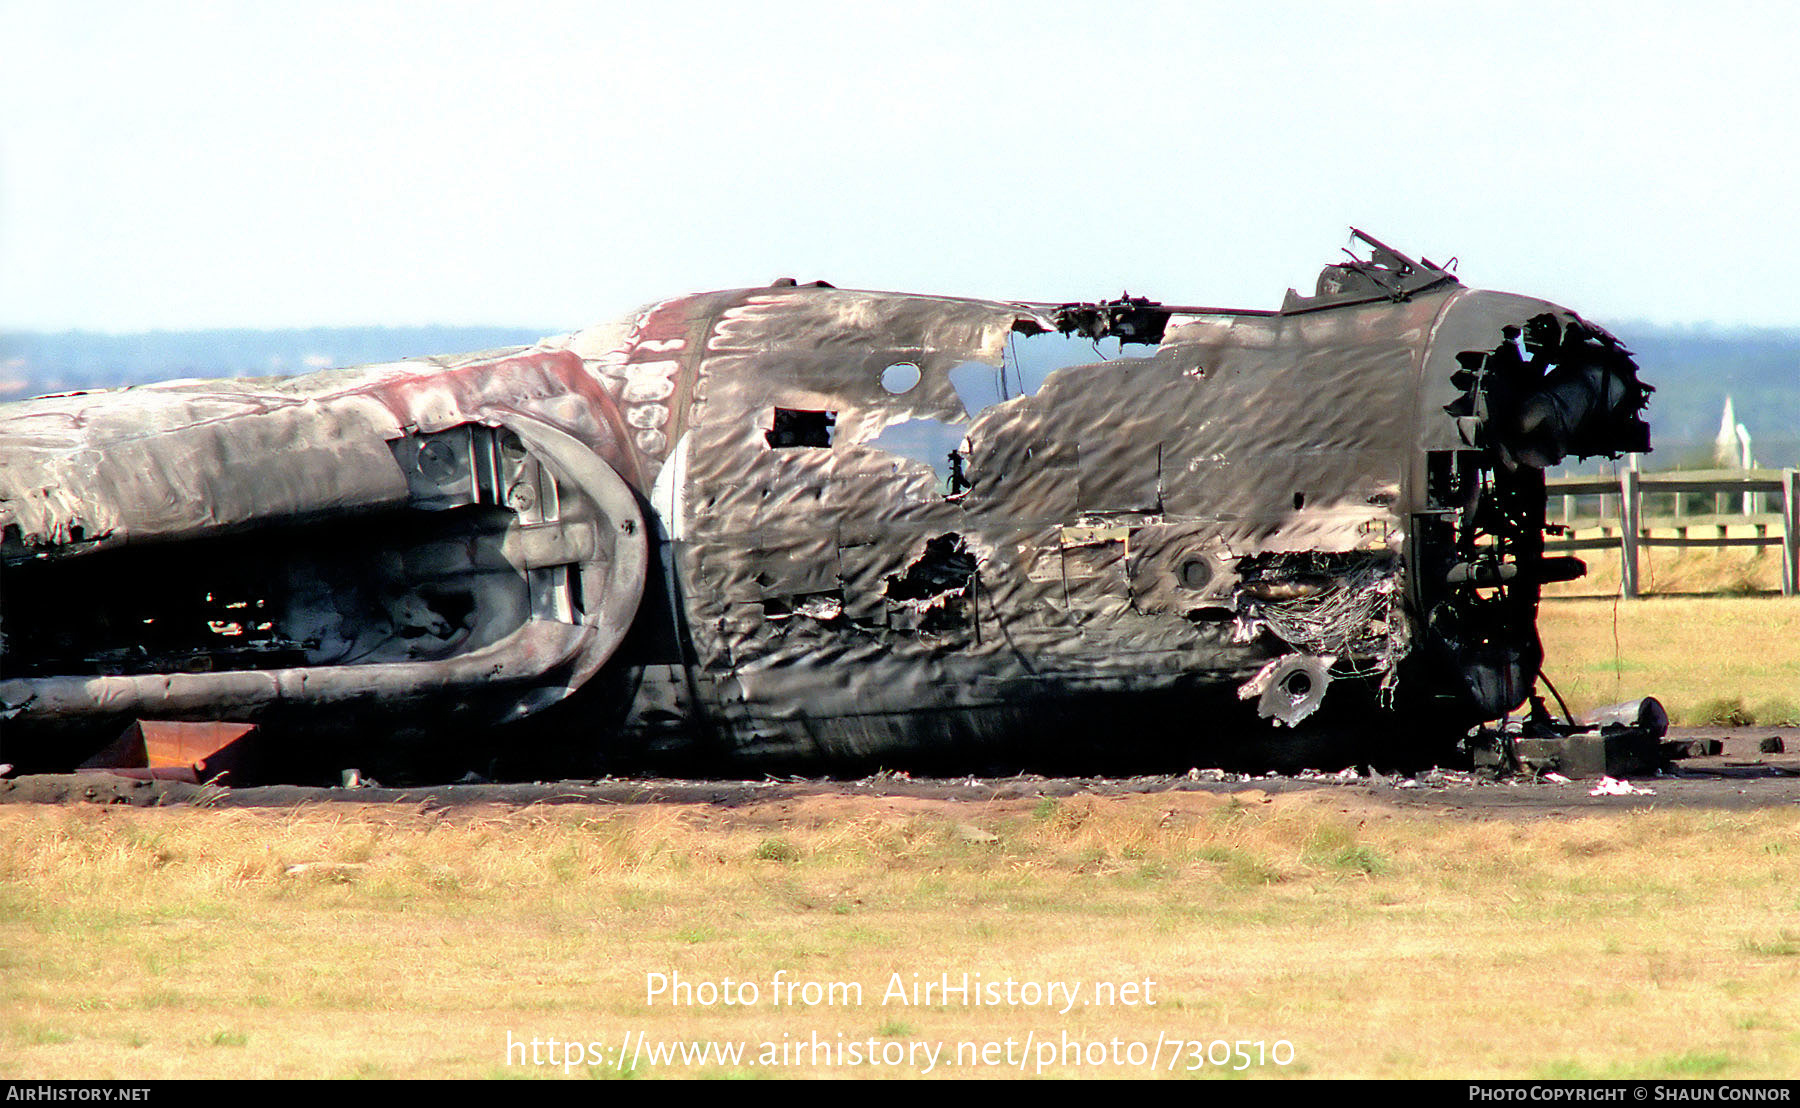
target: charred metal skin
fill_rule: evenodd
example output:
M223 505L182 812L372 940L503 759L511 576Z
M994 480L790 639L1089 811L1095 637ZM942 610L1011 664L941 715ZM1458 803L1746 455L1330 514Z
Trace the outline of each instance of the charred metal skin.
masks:
M1647 450L1646 386L1616 339L1564 309L1534 299L1465 289L1449 272L1363 237L1373 256L1326 268L1315 293L1266 312L1167 307L1141 298L1063 305L992 302L793 285L690 296L526 348L262 380L182 382L29 400L0 408L0 713L11 762L70 767L135 720L236 720L306 743L426 755L458 739L502 749L542 741L611 764L891 765L1004 748L1028 755L1084 739L1099 756L1130 732L1155 732L1171 749L1244 762L1326 706L1430 709L1457 726L1501 716L1526 701L1543 660L1534 623L1540 585L1580 572L1572 559L1545 559L1543 469L1565 457Z

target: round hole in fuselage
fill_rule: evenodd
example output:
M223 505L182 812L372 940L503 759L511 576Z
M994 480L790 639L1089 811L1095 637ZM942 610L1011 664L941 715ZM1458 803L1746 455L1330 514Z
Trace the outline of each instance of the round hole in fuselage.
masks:
M888 366L883 372L880 379L884 390L896 395L906 393L916 386L921 378L921 371L918 365L908 362L900 362Z

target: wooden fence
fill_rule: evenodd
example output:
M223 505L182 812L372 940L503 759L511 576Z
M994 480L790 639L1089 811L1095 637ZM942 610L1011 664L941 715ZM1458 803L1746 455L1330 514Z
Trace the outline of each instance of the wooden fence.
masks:
M1546 481L1552 517L1555 513L1555 497L1563 497L1565 523L1572 524L1575 497L1601 496L1603 518L1606 501L1616 496L1619 508L1616 534L1546 539L1546 553L1619 547L1621 559L1621 593L1628 598L1638 597L1638 550L1648 546L1703 547L1780 546L1782 554L1782 591L1784 596L1800 596L1800 498L1795 469L1734 471L1724 470L1648 473L1627 467L1615 477L1552 477ZM1743 512L1724 510L1692 516L1681 511L1686 494L1712 494L1714 507L1742 506ZM1645 496L1675 493L1673 514L1647 517L1642 513ZM1759 510L1767 504L1769 492L1780 494L1780 512ZM1729 527L1754 528L1754 535L1728 536ZM1718 534L1693 535L1694 530L1714 531ZM1653 531L1672 531L1675 535L1652 535Z

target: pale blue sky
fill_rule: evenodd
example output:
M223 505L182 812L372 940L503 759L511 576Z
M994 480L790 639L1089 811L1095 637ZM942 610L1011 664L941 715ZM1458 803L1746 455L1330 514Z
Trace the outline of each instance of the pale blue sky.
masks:
M1800 325L1800 300L1789 287L1800 245L1800 9L1788 4L1149 3L895 4L875 13L846 2L596 4L0 2L0 327L110 329L446 323L579 327L665 295L794 277L857 287L1055 300L1139 293L1173 303L1269 308L1338 254L1351 224L1440 262L1455 254L1468 284L1546 296L1597 320Z

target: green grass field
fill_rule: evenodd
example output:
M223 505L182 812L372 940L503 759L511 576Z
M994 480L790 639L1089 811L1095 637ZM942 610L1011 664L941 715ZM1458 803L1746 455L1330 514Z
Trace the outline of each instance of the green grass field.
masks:
M1651 694L1662 701L1678 724L1753 723L1776 725L1800 723L1800 598L1720 596L1545 600L1539 618L1548 675L1576 711Z
M1272 798L1250 789L1234 797L1194 793L973 804L838 796L744 806L547 807L430 813L349 805L279 811L0 807L0 1077L296 1077L1017 1076L1772 1077L1800 1072L1800 813L1789 807L1736 815L1674 810L1512 821L1391 808L1336 789ZM1720 701L1772 719L1800 698L1800 601L1760 598L1546 601L1542 622L1552 676L1578 708L1653 693L1681 719L1704 717ZM887 986L969 974L988 982L1076 982L1083 991L1072 1005L883 1004ZM757 984L757 1004L671 1004L648 995L655 973L692 985ZM856 1003L776 1004L778 982L862 987ZM531 1040L583 1043L575 1065L528 1065ZM1260 1053L1291 1043L1292 1062L1233 1069L1237 1042ZM1129 983L1155 1005L1094 996L1094 986ZM801 1056L795 1044L818 1041L839 1054ZM850 1044L879 1064L842 1065Z
M1790 1076L1800 1067L1800 813L1642 812L1580 819L1485 820L1389 809L1334 790L1270 798L1251 789L1236 797L1184 794L965 804L836 796L726 810L702 807L560 808L453 816L320 807L287 812L17 807L0 811L0 1077L564 1077L563 1065L524 1065L530 1039L584 1043L567 1076L893 1076L932 1075L1385 1077ZM888 982L961 976L1080 983L1079 1004L882 1003ZM759 1004L669 1005L647 995L652 973L689 983L757 982ZM651 1044L745 1044L744 1057L654 1061L608 1056L628 1035ZM860 1003L775 1005L776 981L863 986ZM905 1060L854 1067L792 1055L793 1044L815 1038ZM1237 1041L1291 1044L1292 1062L1231 1070ZM1153 1046L1225 1042L1222 1068ZM1137 1005L1091 995L1094 984L1138 984Z

